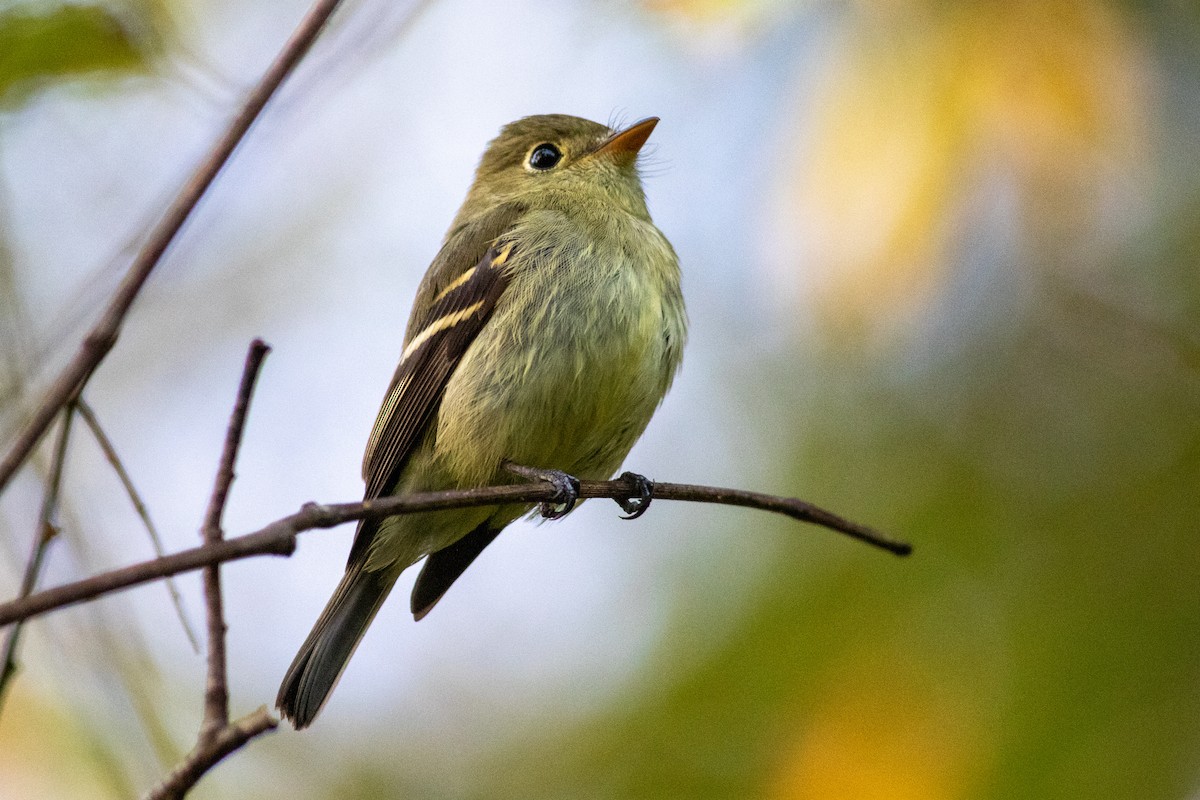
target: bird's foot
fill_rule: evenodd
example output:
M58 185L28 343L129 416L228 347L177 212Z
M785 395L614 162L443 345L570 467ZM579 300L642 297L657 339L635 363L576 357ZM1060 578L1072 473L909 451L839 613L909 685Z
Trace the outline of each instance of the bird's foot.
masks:
M563 517L573 509L579 498L580 484L578 479L560 470L532 468L510 462L506 462L505 469L530 481L542 481L551 484L556 492L554 498L540 503L540 512L543 518L551 520Z
M615 500L626 513L622 518L628 520L636 519L645 513L649 507L653 498L653 483L643 475L627 471L618 478L630 484L633 496Z

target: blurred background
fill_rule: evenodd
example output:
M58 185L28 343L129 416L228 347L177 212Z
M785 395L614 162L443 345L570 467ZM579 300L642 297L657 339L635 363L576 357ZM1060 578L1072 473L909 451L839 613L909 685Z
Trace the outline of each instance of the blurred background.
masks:
M479 153L502 124L529 113L564 112L601 120L662 116L645 169L650 208L680 254L692 327L682 375L626 466L658 479L728 485L802 497L913 542L907 561L764 513L662 502L634 524L597 500L559 523L510 527L419 626L407 613L405 576L312 730L279 729L219 765L193 793L196 798L1200 798L1200 424L1200 6L1181 0L1014 0L517 2L351 0L263 117L149 283L86 396L143 495L170 551L195 545L245 351L254 335L273 345L255 398L225 526L230 535L250 531L309 502L358 499L360 453L396 360L412 294L466 190ZM216 0L0 1L0 440L6 442L106 302L144 236L306 10L303 0L245 3ZM0 796L115 798L140 794L192 746L201 717L204 668L160 583L36 620L25 629L17 675L0 714ZM239 562L224 569L233 714L272 702L280 677L341 574L353 530L348 527L304 535L295 557ZM45 586L152 556L145 530L94 439L76 424ZM14 596L34 533L54 436L0 499L0 594ZM186 619L203 631L200 583L195 574L178 579Z

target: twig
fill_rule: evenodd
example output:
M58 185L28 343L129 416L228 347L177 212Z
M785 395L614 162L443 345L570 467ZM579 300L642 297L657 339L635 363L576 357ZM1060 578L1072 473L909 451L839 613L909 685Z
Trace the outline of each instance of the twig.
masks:
M223 135L181 190L138 253L100 319L84 338L77 353L49 387L0 463L0 493L46 432L58 411L78 395L96 368L115 344L124 319L136 297L196 206L272 96L307 52L341 0L316 0L280 53L251 92Z
M110 571L0 604L0 625L5 625L54 610L166 577L196 570L215 563L224 563L248 557L270 554L289 555L295 548L294 532L282 533L278 521L257 533L226 540L217 545L205 545Z
M206 741L202 738L184 760L171 771L160 784L146 794L143 800L176 800L185 796L186 792L199 781L202 776L225 757L240 748L255 737L276 728L278 722L269 712L265 705L257 710L222 727Z
M808 522L837 532L900 556L907 556L913 551L910 544L895 540L869 527L856 523L810 503L798 499L776 496L750 491L685 484L665 483L653 483L653 498L661 499L723 504L779 513L802 522Z
M254 339L248 351L234 408L231 414L219 467L202 528L203 543L208 547L223 541L221 523L230 488L235 475L234 468L243 433L251 397L263 360L270 349L261 339ZM199 745L219 734L228 724L228 695L226 670L225 625L218 563L204 567L203 581L208 633L208 650L204 721L201 728Z
M218 562L204 566L203 585L206 610L208 641L207 675L204 696L204 713L196 743L189 755L156 787L148 793L147 798L181 798L219 761L257 736L275 728L278 723L265 707L230 723L225 640L226 630ZM223 449L201 531L205 547L219 546L224 542L221 522L235 473L234 469L244 430L252 394L263 360L270 349L261 339L254 339L248 351L234 407L231 413Z
M62 420L46 489L30 554L19 591L19 597L28 597L32 595L45 562L45 556L50 544L59 534L53 520L57 510L64 472L71 425L74 414L74 404L69 404L62 412ZM17 624L9 632L4 644L0 665L0 708L2 706L12 679L17 672L16 653L23 626Z
M298 512L245 535L122 568L0 604L0 626L126 588L206 566L261 555L290 555L294 550L298 533L318 528L330 528L357 519L379 519L393 515L476 506L553 501L557 491L548 484L532 483L387 497L364 502L324 505L308 503ZM722 488L666 483L651 483L655 500L677 500L735 505L780 513L834 530L901 556L910 554L911 546L800 500ZM629 483L621 479L610 481L580 481L580 499L625 499L638 496Z
M155 555L160 558L166 555L162 540L150 516L149 511L136 488L128 471L117 453L114 445L103 429L93 410L81 395L78 399L76 406L80 416L87 425L98 445L121 482L147 532ZM181 625L189 642L198 654L200 648L198 638L186 615L181 595L174 580L168 577L165 584Z

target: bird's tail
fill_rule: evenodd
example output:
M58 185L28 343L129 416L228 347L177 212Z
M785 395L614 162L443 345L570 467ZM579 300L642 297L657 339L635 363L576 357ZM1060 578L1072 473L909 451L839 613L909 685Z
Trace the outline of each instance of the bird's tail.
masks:
M360 564L349 568L285 675L275 703L284 717L292 721L296 729L303 729L313 721L327 699L370 623L399 576L390 570L367 572Z

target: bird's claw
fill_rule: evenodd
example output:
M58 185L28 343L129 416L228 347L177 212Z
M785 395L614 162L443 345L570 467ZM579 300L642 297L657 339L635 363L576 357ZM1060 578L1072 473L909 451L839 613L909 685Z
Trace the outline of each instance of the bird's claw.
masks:
M653 483L643 475L626 471L619 478L632 486L632 490L637 496L615 500L626 514L621 518L628 520L636 519L644 514L649 507L653 498Z
M531 468L510 463L506 465L509 471L532 481L545 481L555 488L555 498L540 503L540 512L542 517L549 520L561 519L572 510L578 502L580 490L579 479L560 470Z
M540 476L542 480L549 482L555 489L556 495L553 500L545 501L540 504L540 512L543 518L550 520L562 518L573 509L579 499L580 485L578 479L564 472L557 470L544 470Z

